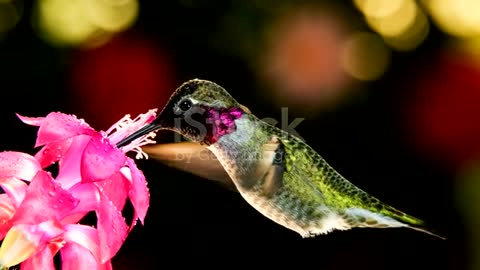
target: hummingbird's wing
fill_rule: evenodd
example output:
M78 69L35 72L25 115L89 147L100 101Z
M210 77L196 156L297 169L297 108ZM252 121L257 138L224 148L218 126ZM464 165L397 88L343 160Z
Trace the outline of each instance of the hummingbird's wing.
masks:
M374 197L357 187L346 179L332 167L314 150L309 146L298 139L291 136L279 137L280 143L284 145L284 156L285 171L283 181L288 181L298 192L298 186L303 186L304 190L299 190L302 194L307 186L314 188L322 199L320 202L336 213L335 222L341 223L343 228L362 227L380 228L391 227L407 227L430 234L443 239L445 238L433 232L425 225L424 221L398 210Z
M149 157L171 167L188 172L206 179L215 181L220 183L231 190L237 191L231 179L214 154L205 146L191 142L181 142L179 143L173 143L150 145L145 146L141 149L150 156Z
M262 159L256 162L256 168L252 170L252 174L244 179L243 186L248 187L258 184L259 180L262 188L262 192L267 198L273 196L282 186L285 167L285 147L278 141L276 137L273 137L270 141L262 146Z

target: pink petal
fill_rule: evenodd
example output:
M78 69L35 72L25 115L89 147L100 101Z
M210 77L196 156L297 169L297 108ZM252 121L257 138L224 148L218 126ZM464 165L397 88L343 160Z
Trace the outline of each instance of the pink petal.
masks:
M15 207L13 205L11 198L6 194L0 194L0 225L5 220L4 217L12 216L15 211Z
M19 230L24 234L25 238L30 240L36 249L32 255L26 261L21 264L22 269L55 269L53 265L53 257L63 245L61 238L64 231L61 225L57 222L51 220L38 224L31 225L27 224L21 224L15 225L15 228Z
M21 270L35 270L39 269L46 270L55 270L55 268L53 259L54 255L52 250L46 246L44 248L25 261L21 264Z
M69 148L72 142L72 138L60 141L51 143L44 146L40 151L35 154L35 157L41 165L42 169L43 168L47 167L53 164L62 158L65 154Z
M91 253L97 261L101 261L101 256L100 252L98 231L94 228L89 226L76 224L70 224L65 226L66 231L63 236L63 239L68 242L77 244L81 246Z
M81 162L84 151L87 145L92 137L87 135L80 135L73 138L70 146L68 150L64 155L59 162L59 172L56 179L60 182L63 188L67 189L76 184L81 182Z
M123 209L128 195L130 185L128 181L124 176L124 175L118 172L104 180L95 182L95 184L99 189L105 197L106 197L110 200L117 209Z
M111 261L109 261L107 262L102 265L102 269L99 270L113 270L112 264Z
M48 243L53 243L53 249L58 248L56 244L56 240L62 235L64 231L61 225L57 222L50 220L36 224L18 224L11 227L14 228L22 233L24 237L30 241L32 245L36 246L36 251L40 251Z
M72 243L67 243L61 251L60 250L62 261L62 270L104 270L111 269L110 261L108 261L104 264L99 263L95 258L90 252L89 250L78 244Z
M56 238L60 235L64 233L63 225L58 222L55 220L47 220L47 221L37 224L37 230L43 232L42 242L43 241L44 242L55 243L57 239L54 238Z
M61 113L53 112L48 114L42 122L38 131L38 135L35 147L41 146L46 144L63 140L79 135L93 135L97 132L86 123L73 115L69 115Z
M128 232L128 227L122 215L121 211L118 210L109 199L102 195L101 198L101 204L98 210L96 211L97 215L97 227L99 236L102 262L106 262L112 258L118 251L122 245L127 236Z
M10 228L12 224L11 219L15 212L15 209L12 203L12 201L10 197L6 194L0 194L0 239L3 239Z
M46 117L26 117L21 115L17 113L16 115L20 120L26 124L34 126L40 126L45 118Z
M36 173L42 169L40 165L36 159L32 156L21 152L6 151L4 152L0 152L0 178L11 177L15 177L23 180L30 181L36 174Z
M144 224L144 219L148 210L149 204L150 195L146 180L143 172L139 170L135 163L132 159L128 158L127 163L131 173L131 186L129 194L129 197L135 210L135 213L134 222L138 216L142 224Z
M77 223L82 218L89 212L92 211L97 210L100 204L100 193L97 187L92 183L79 183L74 186L68 190L79 202L75 208L71 211L67 217L62 220L63 223Z
M110 176L119 171L121 167L125 164L126 158L125 154L114 146L106 139L99 135L93 137L86 147L81 162L81 173L83 182L91 182L105 179Z
M74 212L76 213L72 213L62 219L61 222L63 224L73 224L78 223L85 217L88 212Z
M14 177L8 177L6 178L0 178L0 186L3 190L12 200L13 205L16 209L17 208L23 200L28 186L26 183Z
M69 192L61 188L59 184L55 182L47 172L40 171L32 180L28 188L23 201L20 205L14 217L14 222L19 223L36 224L48 220L60 220L65 216L78 204L78 200L73 197Z

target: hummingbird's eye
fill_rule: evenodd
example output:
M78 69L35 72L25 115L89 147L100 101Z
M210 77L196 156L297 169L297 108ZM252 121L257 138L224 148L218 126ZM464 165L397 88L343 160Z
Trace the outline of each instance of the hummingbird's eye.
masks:
M186 111L190 109L192 106L192 102L188 99L187 99L183 101L179 104L179 108L183 111Z

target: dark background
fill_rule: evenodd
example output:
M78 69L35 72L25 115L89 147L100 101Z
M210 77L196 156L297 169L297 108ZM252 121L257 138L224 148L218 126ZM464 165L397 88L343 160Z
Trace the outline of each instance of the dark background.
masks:
M133 269L196 267L228 268L237 267L282 267L335 269L473 269L476 228L470 230L468 226L478 220L478 206L464 207L475 203L474 185L463 185L480 179L472 168L479 155L478 100L480 89L475 56L451 48L452 37L431 23L428 37L417 47L407 51L391 50L390 66L381 77L373 81L355 81L350 87L361 90L329 108L305 111L284 101L273 101L267 90L270 84L258 74L251 60L267 52L260 48L261 30L275 15L276 1L250 1L186 1L141 1L135 23L105 44L94 48L83 48L77 44L61 46L51 43L36 32L31 19L34 3L16 1L22 11L20 20L13 28L3 34L0 44L1 133L0 150L12 150L33 153L36 129L20 122L14 115L43 116L54 110L76 114L98 129L105 129L128 112L134 115L155 107L161 108L170 94L183 81L194 78L210 79L223 86L236 98L260 117L281 118L281 107L289 107L289 121L298 117L306 118L295 130L335 168L357 186L399 209L425 220L438 231L447 236L445 241L409 229L356 229L305 239L265 218L248 205L238 194L209 181L165 166L154 160L141 160L137 163L146 175L151 193L151 204L144 226L137 225L113 261L114 269ZM346 1L336 5L352 28L373 33L354 4ZM172 133L159 136L161 141L173 141ZM158 62L151 64L151 50L156 53ZM474 198L462 205L467 193ZM303 3L289 4L292 11ZM149 75L153 70L164 73Z

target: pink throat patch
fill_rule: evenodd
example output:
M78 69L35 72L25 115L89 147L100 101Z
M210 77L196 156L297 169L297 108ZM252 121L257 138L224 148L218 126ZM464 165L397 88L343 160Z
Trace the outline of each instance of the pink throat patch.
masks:
M231 133L235 131L236 127L235 120L240 118L245 112L240 108L234 107L226 109L222 108L215 108L207 107L205 115L206 115L206 121L209 125L208 130L208 134L204 140L212 144L216 142L223 136Z

